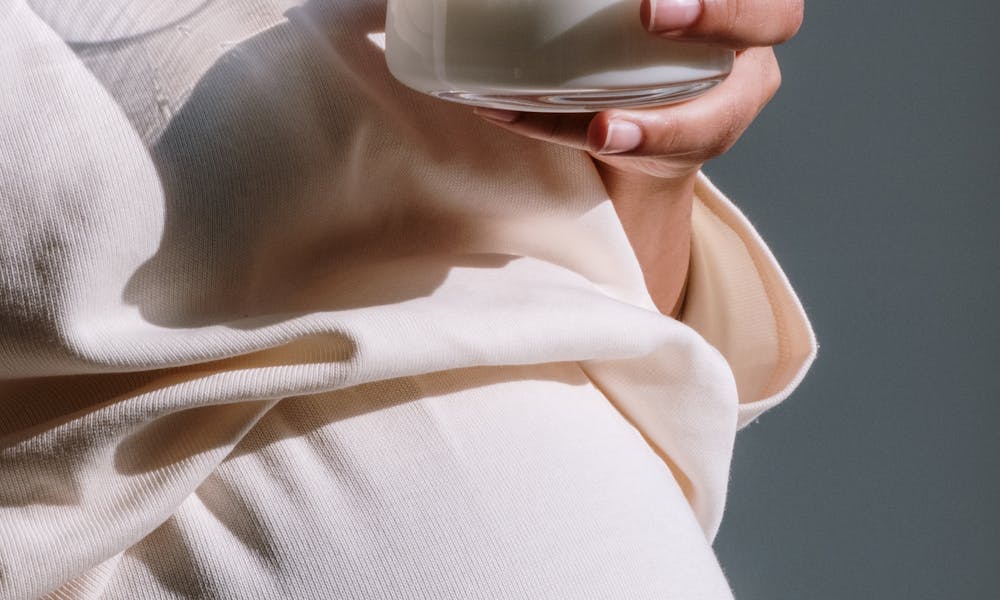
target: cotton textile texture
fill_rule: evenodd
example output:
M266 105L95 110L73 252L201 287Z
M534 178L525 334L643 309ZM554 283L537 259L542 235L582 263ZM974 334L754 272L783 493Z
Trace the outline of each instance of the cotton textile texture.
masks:
M299 598L404 599L731 598L731 592L709 544L720 526L735 432L795 389L815 356L816 343L803 309L770 252L741 213L702 176L697 190L690 282L680 321L658 313L601 179L585 153L516 137L482 122L467 108L412 93L389 77L378 43L385 7L367 0L178 2L0 0L0 598Z

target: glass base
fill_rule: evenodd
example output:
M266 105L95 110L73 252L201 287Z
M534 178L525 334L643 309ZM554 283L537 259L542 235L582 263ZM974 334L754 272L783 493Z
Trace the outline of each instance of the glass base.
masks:
M525 93L514 92L492 93L468 92L452 90L427 92L436 97L469 105L492 108L536 112L596 112L612 108L631 108L671 104L699 96L725 79L724 75L652 88L648 87L630 88L565 90Z

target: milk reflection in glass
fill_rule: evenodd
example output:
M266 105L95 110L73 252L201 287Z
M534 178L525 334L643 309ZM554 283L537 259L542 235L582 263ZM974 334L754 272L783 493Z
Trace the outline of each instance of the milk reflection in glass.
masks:
M666 40L644 30L639 19L639 0L389 0L386 27L386 56L390 71L398 80L418 91L469 104L540 111L589 111L611 107L660 104L692 97L720 82L732 67L733 51L719 47Z

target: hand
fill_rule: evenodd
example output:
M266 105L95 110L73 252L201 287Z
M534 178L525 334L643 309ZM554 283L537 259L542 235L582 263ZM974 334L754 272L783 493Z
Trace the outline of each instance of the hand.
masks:
M683 103L652 108L607 110L594 114L556 114L476 109L476 113L500 126L521 135L582 149L591 154L643 271L650 296L661 312L678 318L682 307L690 252L690 217L695 177L704 162L729 150L775 93L782 79L772 47L795 35L802 21L803 0L643 0L639 16L649 33L671 39L721 44L737 50L732 72L722 83L700 97Z
M479 109L475 113L509 130L530 137L587 150L596 160L622 172L672 179L679 179L695 173L705 161L728 151L778 89L781 78L775 55L769 46L782 42L794 35L802 22L803 0L643 0L639 17L650 34L672 39L715 43L738 49L733 69L727 79L704 95L688 102L660 107L636 109L614 109L592 114L527 113Z

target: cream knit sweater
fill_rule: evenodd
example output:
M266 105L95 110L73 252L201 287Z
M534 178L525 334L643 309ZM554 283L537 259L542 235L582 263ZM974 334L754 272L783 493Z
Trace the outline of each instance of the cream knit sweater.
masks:
M145 2L118 0L0 0L0 599L61 598L626 599L711 599L732 597L710 545L722 517L735 430L790 394L812 362L817 344L801 306L769 251L742 214L703 177L697 190L689 290L681 322L656 312L633 253L593 165L583 153L519 138L480 122L467 108L411 93L388 76L378 43L384 11L382 0L256 0Z

